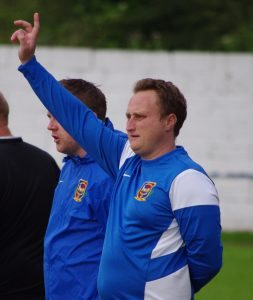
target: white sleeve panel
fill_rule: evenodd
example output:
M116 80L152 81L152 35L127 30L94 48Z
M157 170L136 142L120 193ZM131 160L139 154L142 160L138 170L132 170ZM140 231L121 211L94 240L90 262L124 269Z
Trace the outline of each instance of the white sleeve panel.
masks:
M144 300L191 300L191 288L190 277L189 273L188 266L186 266L169 275L156 280L147 282L145 288Z
M151 259L159 257L173 253L183 246L183 241L181 235L179 231L179 227L177 222L175 218L173 220L169 227L162 235L157 243L156 247L153 250L151 255Z
M120 169L126 160L126 159L135 155L135 154L131 148L130 145L129 141L127 139L127 141L122 152L119 165L119 169Z
M212 181L204 174L200 172L193 169L188 169L177 176L172 183L169 194L171 202L172 210L175 211L175 210L187 207L201 205L219 205L219 200L217 191Z

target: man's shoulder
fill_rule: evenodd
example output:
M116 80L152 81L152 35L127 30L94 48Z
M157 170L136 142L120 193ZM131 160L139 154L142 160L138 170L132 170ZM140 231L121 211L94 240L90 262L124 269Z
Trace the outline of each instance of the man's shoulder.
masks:
M69 157L65 157L64 160L64 164L61 171L62 174L67 174L71 172L73 176L82 177L86 178L90 180L94 183L108 182L114 182L114 179L99 165L96 161L89 157L81 163L76 162L73 158Z
M37 167L39 169L49 168L48 172L50 173L50 169L52 171L54 170L58 175L60 171L60 170L58 165L55 159L46 151L32 144L23 141L22 146L22 153L20 153L20 159L22 159L22 155L23 156L25 160L31 163L34 163Z
M40 148L37 146L30 143L26 142L23 141L23 147L27 149L27 151L29 151L37 154L43 156L41 157L45 157L45 158L50 160L54 160L54 159L48 152L41 148Z
M91 165L92 171L93 169L93 174L97 180L98 181L104 181L113 182L114 180L100 165L96 162L95 162Z

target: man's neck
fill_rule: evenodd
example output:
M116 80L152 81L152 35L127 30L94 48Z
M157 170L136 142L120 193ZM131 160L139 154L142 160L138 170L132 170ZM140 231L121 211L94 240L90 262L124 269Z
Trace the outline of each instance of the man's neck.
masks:
M3 126L1 127L0 128L0 136L4 137L7 136L12 136L12 134L10 130L7 126Z

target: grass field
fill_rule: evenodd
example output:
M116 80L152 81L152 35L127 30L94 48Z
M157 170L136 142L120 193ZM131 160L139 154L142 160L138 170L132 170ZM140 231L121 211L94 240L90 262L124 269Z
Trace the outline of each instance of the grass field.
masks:
M219 274L195 296L195 300L253 300L253 233L227 233L223 233L223 266Z

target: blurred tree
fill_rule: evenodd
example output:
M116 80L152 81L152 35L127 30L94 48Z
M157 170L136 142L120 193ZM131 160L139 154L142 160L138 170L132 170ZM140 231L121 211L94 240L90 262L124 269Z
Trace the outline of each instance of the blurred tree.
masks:
M106 48L172 50L200 50L223 51L253 51L253 0L211 0L207 1L199 0L130 0L126 1L120 0L94 0L90 1L80 0L71 1L63 0L7 0L1 0L0 9L0 43L8 43L10 34L13 30L12 21L17 18L32 20L33 11L40 11L42 28L40 38L40 44L59 46L77 46L99 48Z

